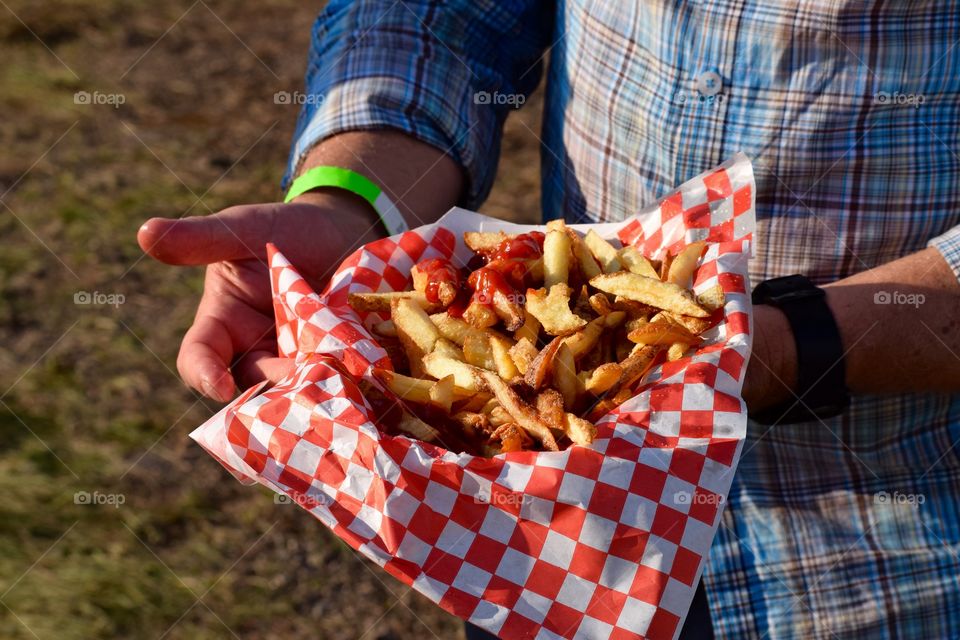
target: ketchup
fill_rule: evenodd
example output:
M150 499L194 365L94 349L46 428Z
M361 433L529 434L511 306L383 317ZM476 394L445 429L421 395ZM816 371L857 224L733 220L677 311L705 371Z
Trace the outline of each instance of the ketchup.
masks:
M490 262L507 259L534 259L542 255L545 234L538 231L533 231L528 233L519 235L511 239L504 240L489 257Z
M467 282L474 291L472 301L488 305L492 304L496 292L510 295L525 289L528 270L526 260L534 260L542 255L545 233L534 231L503 241L494 251L486 255L486 264L472 271Z
M460 288L460 273L447 259L434 258L421 261L416 266L419 271L426 274L427 278L427 283L425 293L428 301L435 303L439 301L439 288L441 283L452 283L456 288Z

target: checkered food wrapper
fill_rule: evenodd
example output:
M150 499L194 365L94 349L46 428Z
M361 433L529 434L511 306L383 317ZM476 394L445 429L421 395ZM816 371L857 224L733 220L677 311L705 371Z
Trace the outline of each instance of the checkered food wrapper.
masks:
M598 421L598 436L590 446L572 446L561 452L520 451L484 458L453 452L403 436L390 436L377 429L378 417L357 386L361 378L377 385L372 367L391 367L387 354L366 327L377 318L362 318L347 305L348 292L407 290L413 265L424 258L450 257L464 265L472 254L461 239L464 230L525 232L537 227L511 224L460 209L451 210L436 223L365 245L344 261L323 292L317 295L277 249L268 248L280 355L297 359L296 371L276 386L250 388L190 435L241 481L261 483L306 509L352 547L448 611L495 634L510 638L674 638L679 634L713 539L746 433L746 409L740 395L750 348L751 311L747 271L755 222L753 173L749 159L740 154L695 178L623 223L574 226L638 248L654 259L699 239L709 242L694 282L695 293L719 284L727 297L721 322L704 335L706 341L687 357L655 366L634 397Z

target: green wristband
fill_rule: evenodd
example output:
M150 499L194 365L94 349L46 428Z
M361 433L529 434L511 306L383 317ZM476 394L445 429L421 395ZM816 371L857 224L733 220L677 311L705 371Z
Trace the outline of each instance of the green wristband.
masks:
M309 170L294 180L283 202L289 202L296 197L314 189L325 187L340 188L360 196L374 208L390 235L395 235L409 230L407 223L394 204L377 185L363 175L344 168L329 166L320 166Z

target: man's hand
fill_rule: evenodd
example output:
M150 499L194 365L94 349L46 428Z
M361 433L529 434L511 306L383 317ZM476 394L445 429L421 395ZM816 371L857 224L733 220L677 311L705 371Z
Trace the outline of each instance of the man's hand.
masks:
M184 382L209 397L222 402L231 399L237 386L244 388L264 378L277 379L285 373L290 363L277 358L275 324L265 250L266 242L273 242L315 289L319 290L343 259L359 246L385 235L374 211L363 200L346 192L337 191L330 193L310 192L290 204L263 204L232 207L214 215L173 220L155 218L147 221L138 232L139 245L152 257L171 265L207 265L203 295L193 324L184 337L176 364Z
M230 399L238 386L243 389L263 379L280 380L292 364L277 357L275 326L265 248L267 242L273 242L317 292L351 251L386 234L374 209L360 197L339 189L319 189L301 195L291 204L273 203L232 207L214 215L176 220L153 218L140 228L137 239L144 251L159 261L174 265L207 265L204 292L193 324L184 337L176 364L183 379L189 386L222 403ZM301 172L324 164L354 170L376 181L392 199L412 227L435 220L457 202L463 185L462 169L443 151L394 130L375 130L337 134L315 146L302 161Z

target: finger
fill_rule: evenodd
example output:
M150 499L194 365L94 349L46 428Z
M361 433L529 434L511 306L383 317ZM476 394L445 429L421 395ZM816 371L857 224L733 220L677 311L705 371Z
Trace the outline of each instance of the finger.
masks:
M185 383L210 398L220 402L227 402L233 395L236 387L235 382L228 368L233 352L231 339L226 326L218 319L210 315L199 314L184 337L177 361L178 370Z
M275 204L233 206L216 214L177 219L151 218L140 227L137 238L140 246L147 254L164 263L176 265L201 265L220 261L265 256L265 243L269 238L276 206Z
M240 388L247 388L264 380L276 383L288 376L295 369L295 361L290 358L278 358L275 351L259 350L250 353L238 360L233 369L234 376Z

